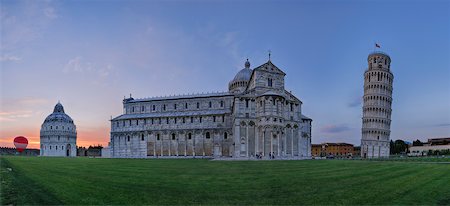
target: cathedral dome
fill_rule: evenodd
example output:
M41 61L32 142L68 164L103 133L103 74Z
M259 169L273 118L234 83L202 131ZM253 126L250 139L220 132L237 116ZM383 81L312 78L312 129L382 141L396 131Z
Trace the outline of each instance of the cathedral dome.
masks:
M245 88L247 85L249 80L250 80L253 70L251 69L250 68L250 63L247 58L247 60L245 63L245 68L244 68L237 73L232 81L230 81L229 86L229 91L234 92L238 91L242 92Z
M234 78L233 81L246 81L250 80L250 78L252 73L252 69L250 69L250 63L247 58L247 61L245 63L245 68L239 71Z
M252 70L248 68L243 68L245 69L240 70L236 75L233 80L234 81L246 81L250 80L251 75L252 71Z

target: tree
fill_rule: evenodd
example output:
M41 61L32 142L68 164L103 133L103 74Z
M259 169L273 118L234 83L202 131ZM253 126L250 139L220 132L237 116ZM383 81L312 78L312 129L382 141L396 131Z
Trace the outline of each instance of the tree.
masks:
M413 146L423 146L423 143L418 139L415 141L413 141Z
M390 154L395 154L394 151L394 143L392 139L390 141Z
M391 150L391 154L397 154L406 153L408 150L408 145L402 140L395 140L395 142L394 143L391 139L390 145L391 144L390 146Z

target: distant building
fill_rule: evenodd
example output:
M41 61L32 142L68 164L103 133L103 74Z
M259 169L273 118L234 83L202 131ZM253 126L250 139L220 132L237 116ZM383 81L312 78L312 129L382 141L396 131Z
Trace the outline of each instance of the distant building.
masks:
M444 138L434 138L428 139L428 140L427 144L430 145L446 145L450 144L450 137L446 137Z
M360 146L356 146L355 148L354 146L353 157L360 157L361 155L361 147Z
M66 156L75 157L77 153L76 148L76 140L77 136L76 127L71 117L67 115L64 111L62 104L58 102L55 106L53 113L46 118L41 126L40 135L40 142L41 146L40 155L43 156Z
M77 156L87 156L87 148L83 147L77 147Z
M352 157L354 154L354 148L353 144L345 143L324 143L320 144L313 144L312 147L312 156L315 157L340 157L338 158Z
M40 150L38 149L25 149L23 152L19 153L16 148L8 147L0 147L0 155L13 155L30 156L38 156L40 154Z
M311 149L312 158L313 157L321 157L322 155L321 156L322 152L322 144L312 144Z
M110 147L104 147L103 149L102 147L101 153L101 157L106 158L111 158L111 152Z
M101 157L102 155L102 149L103 147L99 145L100 146L89 146L88 148L82 147L78 147L77 150L77 156L97 157Z
M89 146L88 150L87 151L87 156L92 157L101 157L101 152L103 147L101 146Z
M423 143L423 146L410 146L408 156L426 156L430 154L450 154L450 137L445 137L447 138L434 138L430 139L425 143Z
M372 158L389 157L390 151L390 135L391 115L392 111L391 107L392 103L393 81L394 77L390 69L391 59L388 55L382 52L374 52L369 55L367 59L368 63L368 68L364 74L364 85L363 108L362 126L361 149L361 158Z
M440 154L440 152L444 152L446 155L448 152L449 149L450 151L450 145L436 145L428 146L430 145L425 145L423 146L413 146L409 148L409 151L408 156L426 156L431 153L432 154ZM436 151L438 152L435 152Z

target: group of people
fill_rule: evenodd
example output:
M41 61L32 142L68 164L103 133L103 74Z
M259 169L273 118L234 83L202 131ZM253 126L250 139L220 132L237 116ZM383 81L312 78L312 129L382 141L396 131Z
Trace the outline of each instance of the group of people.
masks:
M261 153L257 154L256 155L256 159L261 159L265 156ZM275 157L274 153L270 152L272 153L269 153L269 158L271 159L275 159Z

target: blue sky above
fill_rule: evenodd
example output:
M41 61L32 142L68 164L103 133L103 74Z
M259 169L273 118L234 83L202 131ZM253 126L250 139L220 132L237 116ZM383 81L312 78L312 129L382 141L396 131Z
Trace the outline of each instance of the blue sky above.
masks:
M79 131L78 140L80 145L100 143L105 145L109 138L109 119L122 113L122 96L144 97L199 92L226 91L228 83L243 66L247 57L254 68L268 60L268 50L272 50L272 62L287 73L285 86L303 101L303 113L313 119L313 143L328 142L347 142L359 145L362 112L363 74L367 67L366 56L374 50L374 43L378 42L384 51L391 56L394 81L391 139L411 140L450 136L450 1L358 1L102 1L1 1L1 71L0 145L17 135L27 135L38 142L40 125L59 99L65 107L65 111L74 119Z

